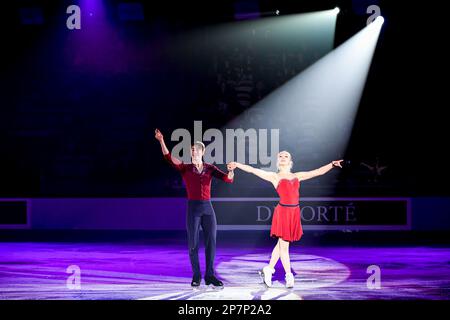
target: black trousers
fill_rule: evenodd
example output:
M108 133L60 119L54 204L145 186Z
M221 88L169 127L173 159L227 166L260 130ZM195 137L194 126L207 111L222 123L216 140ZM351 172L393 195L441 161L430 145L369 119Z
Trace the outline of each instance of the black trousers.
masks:
M215 213L210 200L188 200L188 206L186 223L189 249L189 255L193 273L195 277L201 277L201 272L200 270L198 253L199 247L199 237L200 225L204 233L206 265L206 272L205 277L214 275L214 264L216 248L216 241L217 225Z

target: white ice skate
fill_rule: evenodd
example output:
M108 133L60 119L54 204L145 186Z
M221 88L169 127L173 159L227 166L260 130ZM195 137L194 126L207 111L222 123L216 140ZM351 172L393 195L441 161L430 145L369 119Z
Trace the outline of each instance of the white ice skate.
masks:
M293 288L294 286L294 277L292 273L286 273L285 277L286 283L286 288Z
M260 276L267 287L271 287L272 285L272 276L274 273L276 271L269 266L265 266L262 270L259 271Z

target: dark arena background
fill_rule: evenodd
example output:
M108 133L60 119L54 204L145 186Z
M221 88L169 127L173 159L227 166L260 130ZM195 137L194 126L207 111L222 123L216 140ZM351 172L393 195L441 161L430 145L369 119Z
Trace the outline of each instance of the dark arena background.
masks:
M445 61L445 24L439 4L376 0L296 1L248 0L198 2L182 1L95 0L61 1L3 1L0 28L2 47L0 127L0 300L181 300L186 309L173 308L173 314L189 313L190 300L244 300L240 304L280 300L450 300L450 203L448 142L447 97ZM223 282L223 287L207 285L202 277L200 286L193 289L186 225L188 205L185 180L164 158L154 129L159 129L172 156L191 164L191 144L200 140L207 146L202 160L227 173L227 163L236 162L276 173L279 152L287 149L293 160L292 172L310 171L342 159L341 167L300 183L300 218L304 233L300 240L291 243L289 250L294 286L287 289L282 261L277 262L270 287L257 274L268 263L277 240L269 234L279 195L273 184L236 167L232 184L213 178L210 197L217 221L215 276ZM199 255L203 278L205 270L205 235L201 227ZM306 302L294 301L293 309Z

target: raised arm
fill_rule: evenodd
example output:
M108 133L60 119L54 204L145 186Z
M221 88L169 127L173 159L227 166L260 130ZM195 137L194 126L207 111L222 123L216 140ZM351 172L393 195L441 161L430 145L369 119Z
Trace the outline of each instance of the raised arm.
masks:
M161 148L163 154L165 159L176 168L179 169L181 168L179 168L183 163L182 161L174 157L172 157L165 143L164 138L161 132L157 129L155 129L155 138L160 142Z
M236 162L230 162L229 166L233 167L238 168L246 172L251 173L267 181L274 183L276 182L277 177L275 172L271 172L255 168L251 166L243 164Z
M315 177L320 176L326 173L335 167L339 167L342 168L341 163L344 160L338 160L336 161L332 161L332 162L317 169L309 171L301 172L296 172L295 174L300 181L302 181L310 179Z

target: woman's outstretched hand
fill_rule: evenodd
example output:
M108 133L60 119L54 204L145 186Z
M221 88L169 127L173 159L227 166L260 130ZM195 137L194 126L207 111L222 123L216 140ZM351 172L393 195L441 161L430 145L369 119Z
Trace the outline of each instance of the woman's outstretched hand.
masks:
M338 167L342 168L341 162L344 160L334 160L336 161L332 161L332 166L334 167Z
M229 171L233 171L235 168L236 170L237 164L236 162L231 162L227 164L227 168Z

